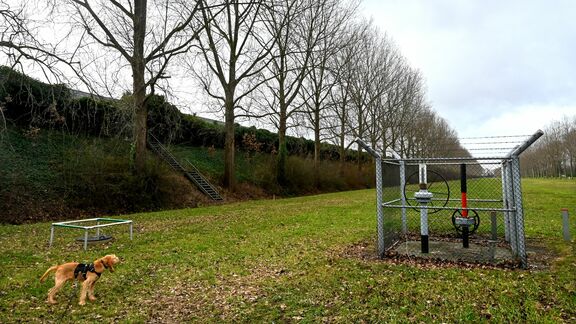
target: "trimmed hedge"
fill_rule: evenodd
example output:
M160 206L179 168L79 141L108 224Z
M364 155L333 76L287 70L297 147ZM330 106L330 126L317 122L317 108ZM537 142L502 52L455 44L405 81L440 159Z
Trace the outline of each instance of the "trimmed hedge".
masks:
M34 127L50 129L63 129L70 133L90 136L119 137L131 137L132 113L131 96L127 93L119 100L85 97L73 98L71 90L62 84L52 85L46 84L6 67L0 67L0 107L4 106L4 114L7 120L20 127ZM219 148L224 148L225 134L223 124L210 122L196 116L184 114L162 96L154 95L147 99L148 111L148 129L162 141L178 144ZM278 135L267 130L254 127L246 127L236 124L235 133L235 142L238 149L247 151L254 150L253 145L242 140L249 134L258 144L258 152L277 154L278 144ZM314 155L314 141L303 138L287 136L287 144L288 154L306 157ZM322 143L320 152L322 160L339 160L339 150L337 146ZM346 161L357 161L357 155L353 151L346 156ZM363 162L369 161L370 157L362 154Z

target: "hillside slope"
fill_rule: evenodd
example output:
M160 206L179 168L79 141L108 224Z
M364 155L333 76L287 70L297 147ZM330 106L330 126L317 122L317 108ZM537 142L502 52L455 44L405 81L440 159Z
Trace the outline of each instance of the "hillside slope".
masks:
M135 177L130 170L130 143L118 139L75 136L68 135L62 132L36 129L25 131L11 127L0 140L0 164L2 168L0 175L0 222L11 223L20 223L51 219L70 219L79 217L196 206L207 201L193 186L180 175L174 173L160 161L150 155L147 175L141 178Z
M0 223L21 223L52 219L69 219L92 216L191 207L214 203L201 193L191 183L150 152L147 173L142 178L132 175L130 164L130 142L112 137L74 136L62 131L33 128L26 129L11 127L0 137L0 164L2 168L0 175ZM289 156L289 171L290 181L285 187L278 187L275 181L275 155L261 152L250 152L238 151L236 159L239 183L236 192L228 192L220 188L227 202L266 197L303 195L326 192L365 188L371 186L373 179L373 166L369 164L358 170L357 165L348 162L342 171L337 161L322 161L320 173L315 176L311 159L298 156ZM221 181L223 166L223 150L211 147L197 147L180 144L167 146L184 165L187 159L217 186ZM320 181L318 186L313 179L317 177Z

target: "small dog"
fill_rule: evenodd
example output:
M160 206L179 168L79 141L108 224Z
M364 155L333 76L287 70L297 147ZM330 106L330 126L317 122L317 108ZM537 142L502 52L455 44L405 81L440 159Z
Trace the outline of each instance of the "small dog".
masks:
M88 293L88 298L92 301L96 300L94 293L94 285L104 271L107 269L114 273L114 267L112 267L121 261L116 255L107 255L89 264L82 264L77 262L73 262L52 266L44 273L40 279L41 282L44 282L49 273L55 271L55 286L49 290L47 302L50 304L56 304L54 297L67 281L73 281L77 279L78 281L82 282L82 289L81 291L79 305L84 305L86 301L86 296Z

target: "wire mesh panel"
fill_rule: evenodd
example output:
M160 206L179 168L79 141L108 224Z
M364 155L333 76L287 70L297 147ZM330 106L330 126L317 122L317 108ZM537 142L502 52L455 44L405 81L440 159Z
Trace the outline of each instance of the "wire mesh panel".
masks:
M413 255L423 256L429 255L429 240L438 239L446 244L431 244L436 251L434 257L450 257L450 253L471 256L477 261L493 262L507 252L497 251L502 245L507 245L511 254L523 267L527 267L525 242L519 155L540 137L543 133L539 131L529 138L515 146L506 156L409 158L402 158L395 151L389 150L395 158L386 158L359 139L354 140L376 159L376 168L378 253L380 257L385 257L388 250L401 248ZM478 142L476 150L488 151L501 150L507 148L491 148L481 146L495 144L492 142ZM463 249L456 249L452 243L445 243L462 238ZM413 248L420 233L421 253L414 252ZM469 240L473 240L476 246L473 250L469 245ZM499 144L510 144L501 140ZM502 136L503 139L515 136Z
M402 175L400 163L383 162L382 165L383 189L382 187L383 204L402 204L403 198L401 194L401 173ZM385 208L384 211L383 226L384 248L385 250L389 250L401 237L403 233L403 211L399 208Z
M503 200L502 193L502 182L499 162L475 162L466 164L466 201L469 217L476 218L474 233L475 237L489 239L493 234L493 214L496 213L496 227L498 236L504 236L505 230L504 213L502 209ZM428 178L427 190L432 193L433 197L428 209L429 227L432 235L440 236L457 237L461 234L461 230L455 223L455 218L462 215L463 200L461 184L462 176L461 171L463 163L453 163L449 164L434 164L427 167ZM420 190L418 182L418 171L416 170L406 175L406 184L402 190L409 208L407 220L408 232L417 232L420 224L420 206L414 197L415 193Z
M392 247L403 239L406 247L413 240L417 239L422 227L421 218L421 210L426 207L428 235L431 241L438 240L443 241L450 240L469 239L478 244L491 244L491 248L483 250L489 255L483 255L478 248L473 256L478 260L494 260L494 244L509 247L511 254L522 266L527 267L523 217L521 184L519 164L517 156L480 160L469 158L402 160L384 160L382 198L385 218L383 226L383 234L385 238L385 249ZM432 194L431 200L424 205L416 199L416 193L423 189ZM419 166L426 164L426 183L422 185ZM470 224L465 231L461 222L463 218ZM466 230L470 235L464 234Z

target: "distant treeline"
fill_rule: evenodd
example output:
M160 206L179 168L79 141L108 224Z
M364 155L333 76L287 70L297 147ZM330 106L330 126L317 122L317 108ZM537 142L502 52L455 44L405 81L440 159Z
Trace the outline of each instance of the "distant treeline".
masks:
M126 94L119 100L97 97L90 97L70 89L61 84L45 84L2 65L0 69L0 103L4 121L15 126L34 129L39 128L59 129L73 134L90 136L132 138L132 108L130 95ZM224 148L225 132L222 124L192 115L184 114L162 96L155 95L148 98L148 127L150 132L162 141L174 144L220 148ZM235 129L236 149L275 154L278 148L278 135L267 130L237 125ZM306 156L314 154L314 141L303 138L287 136L288 153L292 155ZM340 158L338 147L327 143L321 143L321 158L325 160L336 160ZM357 152L348 152L345 159L351 161L357 160ZM369 161L370 157L366 154L362 154L362 161Z
M566 116L561 121L555 121L548 125L544 130L544 135L531 147L521 156L522 172L524 176L535 177L576 177L576 115L570 117Z

